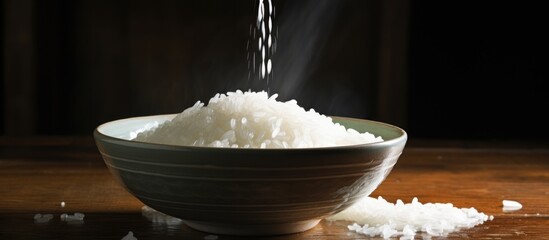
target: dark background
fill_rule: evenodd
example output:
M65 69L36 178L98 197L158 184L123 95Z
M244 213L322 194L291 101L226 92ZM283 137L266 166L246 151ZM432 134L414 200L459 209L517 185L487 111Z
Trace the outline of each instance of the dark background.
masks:
M531 3L475 3L439 1L325 0L273 0L276 10L275 24L279 27L277 51L273 56L274 76L268 86L271 93L279 93L279 100L296 99L301 106L326 114L370 119L387 122L404 128L411 138L526 140L548 140L547 93L545 86L548 79L547 16L542 7ZM0 134L5 135L90 135L95 127L104 122L126 117L180 112L198 100L206 101L218 92L266 89L267 83L248 76L246 44L249 38L249 28L256 18L256 1L248 0L157 1L25 0L4 0L2 16L2 77L0 87Z

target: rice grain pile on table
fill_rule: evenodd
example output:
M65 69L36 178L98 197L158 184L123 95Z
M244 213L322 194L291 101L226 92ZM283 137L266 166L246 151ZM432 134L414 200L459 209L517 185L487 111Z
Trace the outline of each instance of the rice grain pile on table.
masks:
M414 239L417 232L421 232L429 236L445 236L460 229L471 228L494 218L478 211L474 208L456 208L450 203L429 203L423 204L415 197L411 203L406 204L399 199L395 204L386 201L381 197L375 198L365 197L349 208L337 214L328 217L327 220L332 221L343 220L353 222L353 224L348 226L349 230L372 237L377 236L388 238L400 236L400 239Z
M325 147L360 144L383 141L382 137L376 137L369 133L360 133L352 129L347 129L343 126L333 122L331 118L318 113L312 109L308 111L298 105L295 100L284 102L277 101L277 94L270 96L265 92L243 92L239 90L225 94L218 94L211 98L207 106L199 101L193 106L176 115L172 120L160 124L150 129L135 133L136 137L132 140L156 143L176 145L242 148L300 148Z

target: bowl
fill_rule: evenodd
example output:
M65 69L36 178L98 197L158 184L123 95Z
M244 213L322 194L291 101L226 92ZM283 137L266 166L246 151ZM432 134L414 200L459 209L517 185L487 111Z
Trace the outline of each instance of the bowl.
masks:
M361 132L367 131L383 138L382 142L356 145L316 148L286 149L256 149L179 146L139 142L130 140L136 131L172 119L176 114L128 118L105 123L97 127L94 132L95 142L107 167L124 188L146 205L165 214L179 218L191 228L209 233L231 235L277 235L301 232L312 228L323 218L341 211L374 191L390 172L403 150L407 139L406 131L385 123L353 118L332 117L333 121Z

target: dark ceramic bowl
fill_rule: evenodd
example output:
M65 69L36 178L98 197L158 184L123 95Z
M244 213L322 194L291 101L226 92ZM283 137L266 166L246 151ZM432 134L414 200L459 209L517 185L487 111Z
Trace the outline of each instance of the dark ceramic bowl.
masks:
M243 235L271 235L295 233L307 230L313 227L323 218L347 208L361 198L370 194L387 176L401 154L407 139L406 132L397 127L383 123L358 119L333 117L333 121L361 132L367 131L386 140L377 143L321 148L289 149L251 149L178 146L129 141L131 133L155 122L161 122L171 119L176 115L158 115L117 120L100 125L94 132L96 144L109 170L127 190L146 205L166 214L183 219L184 223L195 229L216 234Z

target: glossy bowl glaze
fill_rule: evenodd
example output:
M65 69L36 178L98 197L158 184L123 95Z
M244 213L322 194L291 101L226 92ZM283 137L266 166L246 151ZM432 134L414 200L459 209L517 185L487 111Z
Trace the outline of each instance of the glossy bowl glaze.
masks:
M145 127L171 119L176 115L158 115L117 120L100 125L94 132L96 144L109 170L127 190L146 205L166 214L183 219L184 223L195 229L216 234L241 235L274 235L301 232L314 227L322 218L343 210L362 197L369 195L388 175L400 156L407 140L406 132L397 127L383 123L358 119L333 117L333 121L361 132L367 131L386 140L378 143L320 148L288 149L247 149L176 146L130 141L131 135Z

